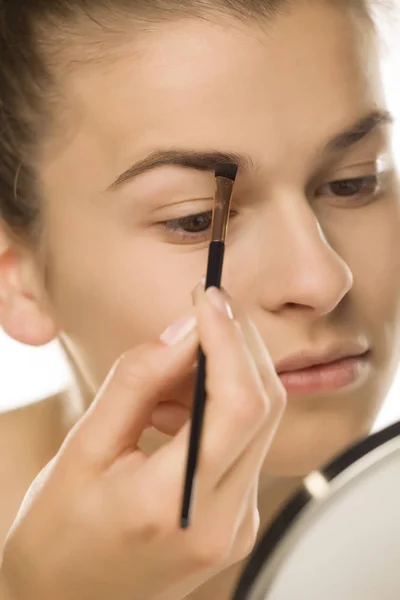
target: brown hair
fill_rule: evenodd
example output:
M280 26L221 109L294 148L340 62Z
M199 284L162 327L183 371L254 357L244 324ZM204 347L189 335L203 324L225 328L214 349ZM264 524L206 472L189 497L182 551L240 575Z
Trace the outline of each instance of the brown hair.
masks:
M35 246L40 240L42 229L40 214L40 191L36 173L40 146L51 121L51 101L54 95L57 57L70 54L74 47L79 51L74 60L91 60L101 55L102 36L121 37L121 25L128 15L134 25L142 29L163 21L190 17L211 19L221 14L246 19L266 20L271 19L285 9L294 0L0 0L0 221L14 234ZM369 0L352 0L352 4L364 15L368 16ZM82 23L90 24L97 36L82 36ZM337 6L341 0L329 0ZM342 0L348 7L350 0Z

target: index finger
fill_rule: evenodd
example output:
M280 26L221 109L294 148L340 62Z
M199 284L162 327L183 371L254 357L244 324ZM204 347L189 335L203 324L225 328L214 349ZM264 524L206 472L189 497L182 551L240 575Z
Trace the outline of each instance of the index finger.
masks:
M176 344L169 346L160 341L149 343L128 351L119 359L110 372L89 409L71 434L69 444L82 459L93 467L107 467L128 448L136 449L140 437L150 420L151 414L161 395L166 393L170 387L177 385L194 360L198 343L198 336L195 317L191 317L191 326L185 338Z

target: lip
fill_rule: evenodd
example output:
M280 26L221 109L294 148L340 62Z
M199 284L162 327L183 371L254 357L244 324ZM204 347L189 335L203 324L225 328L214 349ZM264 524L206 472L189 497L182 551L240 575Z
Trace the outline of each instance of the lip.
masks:
M346 359L358 357L361 358L369 353L369 347L350 342L331 346L319 352L303 350L296 353L276 363L275 368L278 375L286 373L299 371L313 367L327 365Z

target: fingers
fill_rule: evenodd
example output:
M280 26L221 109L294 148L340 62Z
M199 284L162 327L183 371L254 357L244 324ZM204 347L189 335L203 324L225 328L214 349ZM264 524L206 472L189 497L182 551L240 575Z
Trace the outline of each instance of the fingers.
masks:
M221 501L223 504L229 501L235 506L239 506L243 498L243 490L248 489L258 481L261 469L278 428L283 411L276 411L276 415L270 419L254 440L220 480L216 489L216 501Z
M161 402L156 408L151 418L151 425L162 433L172 436L176 434L190 417L190 413L193 402L193 392L196 370L196 365L193 365L193 369L169 402ZM240 323L244 337L256 364L262 379L266 388L271 387L281 389L281 394L285 396L285 390L275 370L273 362L262 338L253 322L224 290L224 293L227 297L235 315L235 320ZM193 300L195 304L199 304L204 293L204 285L199 284L193 293ZM277 402L271 402L271 412L279 408L281 403ZM265 369L265 363L270 366Z
M251 318L245 314L236 301L229 296L225 290L223 292L228 299L236 319L240 324L245 338L263 381L266 386L271 385L280 388L284 392L284 388L275 370L274 364L265 343Z
M264 384L267 388L270 385L284 396L286 391L275 370L274 364L263 339L252 319L246 314L235 300L223 288L222 292L228 301L236 320L240 325L245 339L252 355ZM203 292L200 285L193 291L193 298L195 303L199 303Z
M210 289L201 298L197 298L198 306L198 326L202 346L207 358L207 401L202 443L200 452L198 472L199 496L216 487L218 483L246 449L259 432L265 425L271 411L271 397L274 402L278 394L271 384L268 394L263 379L274 381L274 372L272 363L266 355L267 351L263 349L259 353L258 360L261 366L258 367L246 341L242 328L238 322L229 316L229 309L224 309L225 299L217 290ZM176 462L182 453L186 454L186 428L171 442L170 460ZM259 368L266 371L266 378L261 378ZM215 302L219 303L219 309L215 307Z
M162 394L168 394L169 389L174 389L191 366L195 357L199 341L194 314L190 314L184 324L180 322L183 339L172 345L160 341L144 345L129 351L119 360L109 374L90 408L69 437L68 444L82 458L92 466L105 467L113 462L118 456L129 448L135 449L140 437L150 420L153 409ZM176 326L172 333L176 333Z
M258 507L258 492L259 486L257 477L252 484L242 491L241 497L239 503L234 502L224 494L217 497L213 503L214 515L215 522L220 523L223 530L230 527L234 531L235 537L234 549L229 558L231 563L242 560L248 556L254 548L260 528L260 515ZM236 522L229 522L230 515L237 515Z
M190 409L187 407L176 402L170 402L166 401L159 404L151 416L151 426L153 427L163 434L170 436L176 435L177 433L188 420L190 417Z
M248 345L270 400L270 407L269 416L260 431L233 463L220 480L216 488L214 500L215 506L220 506L222 513L229 506L233 512L238 512L247 500L247 496L244 490L251 490L258 489L259 474L277 430L286 406L286 392L275 370L272 360L256 327L249 317L245 315L235 302L224 292L229 299L236 320L240 323L245 340Z
M195 381L197 365L193 366L176 389L172 393L171 397L165 397L155 408L151 416L151 425L156 429L162 433L173 437L189 419L191 415L191 408L193 404L193 393Z
M204 478L214 487L229 467L244 450L262 426L270 411L270 403L256 364L246 341L240 324L232 316L232 311L223 295L213 287L207 291L198 315L198 324L201 342L207 359L207 378L206 382L207 400L202 446L199 461L199 477L203 472ZM219 468L215 465L218 456ZM214 308L220 304L220 310ZM225 305L225 311L221 309Z

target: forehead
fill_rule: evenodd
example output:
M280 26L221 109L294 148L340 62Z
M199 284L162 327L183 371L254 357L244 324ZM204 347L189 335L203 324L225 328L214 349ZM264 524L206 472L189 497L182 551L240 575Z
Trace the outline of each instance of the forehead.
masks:
M123 44L108 62L92 63L73 69L65 80L64 96L69 108L67 120L69 139L63 153L93 147L98 158L107 158L110 170L123 167L127 158L134 159L161 146L224 147L229 150L268 156L268 148L273 148L273 159L282 160L290 149L295 153L306 151L302 146L317 144L383 102L376 41L367 25L354 20L350 11L338 10L323 2L300 3L268 24L242 23L226 20L217 21L183 20L153 26L152 31L132 33L132 40Z

